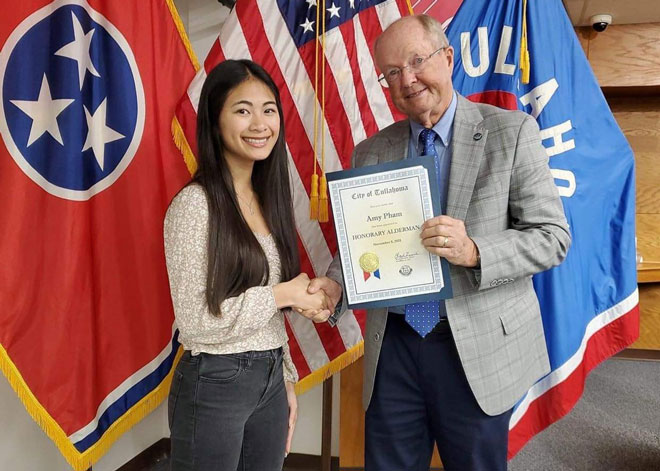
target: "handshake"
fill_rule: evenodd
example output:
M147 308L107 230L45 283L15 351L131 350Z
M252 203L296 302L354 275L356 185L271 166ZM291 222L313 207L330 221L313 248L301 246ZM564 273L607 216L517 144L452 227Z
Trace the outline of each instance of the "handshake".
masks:
M323 277L315 278L311 280L306 273L302 273L289 281L277 284L273 288L276 303L279 309L290 307L301 315L310 319L317 323L325 322L334 311L337 304L341 297L342 289L339 284L327 277Z

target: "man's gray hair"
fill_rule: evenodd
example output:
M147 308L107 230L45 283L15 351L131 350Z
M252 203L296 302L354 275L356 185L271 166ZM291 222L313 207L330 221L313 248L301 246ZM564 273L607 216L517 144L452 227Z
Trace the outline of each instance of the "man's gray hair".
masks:
M429 36L430 39L435 43L437 48L446 47L450 45L441 23L431 16L423 14L409 16L403 17L391 24L393 24L406 18L413 18L417 20ZM373 45L373 51L375 53L380 40L383 34L377 37Z
M447 37L440 22L434 18L428 15L424 14L414 16L420 23L431 38L431 39L435 41L438 48L443 47L449 46L449 42Z

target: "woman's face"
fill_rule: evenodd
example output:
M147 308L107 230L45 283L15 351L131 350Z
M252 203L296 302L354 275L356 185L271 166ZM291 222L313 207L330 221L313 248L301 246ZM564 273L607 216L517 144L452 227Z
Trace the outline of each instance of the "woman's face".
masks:
M230 91L219 116L219 126L220 134L224 148L224 154L228 164L237 164L242 165L265 159L269 156L279 136L280 124L280 117L274 96L270 89L262 82L256 78L250 77Z

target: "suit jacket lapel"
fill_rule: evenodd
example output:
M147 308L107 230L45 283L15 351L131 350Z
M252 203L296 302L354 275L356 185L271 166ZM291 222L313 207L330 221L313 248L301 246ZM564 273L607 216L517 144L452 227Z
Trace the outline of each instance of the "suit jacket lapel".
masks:
M457 219L465 219L486 144L488 132L482 125L483 118L477 106L459 94L456 112L454 120L451 147L451 155L450 174L447 201L447 215ZM378 163L382 163L400 160L408 157L410 133L410 122L406 119L392 125L383 136L387 138L387 147L383 149L378 149Z
M480 165L483 157L488 131L481 125L483 118L476 105L459 95L451 140L451 155L450 174L447 201L447 215L456 219L465 220Z
M402 121L397 122L387 129L386 137L389 145L378 154L378 164L401 160L408 157L410 133L410 124L407 119Z

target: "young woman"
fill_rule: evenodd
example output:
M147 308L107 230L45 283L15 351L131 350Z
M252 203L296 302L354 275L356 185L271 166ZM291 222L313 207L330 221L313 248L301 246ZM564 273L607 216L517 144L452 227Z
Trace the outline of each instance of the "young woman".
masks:
M281 470L285 455L288 451L295 422L297 404L293 387L298 378L289 353L282 309L322 310L326 307L324 294L307 294L309 279L300 271L286 156L282 110L278 90L270 77L259 65L247 60L227 60L209 73L201 92L197 119L198 169L191 182L173 200L167 212L164 225L166 259L179 338L185 351L174 373L169 399L172 470L224 471L249 470L258 471Z

